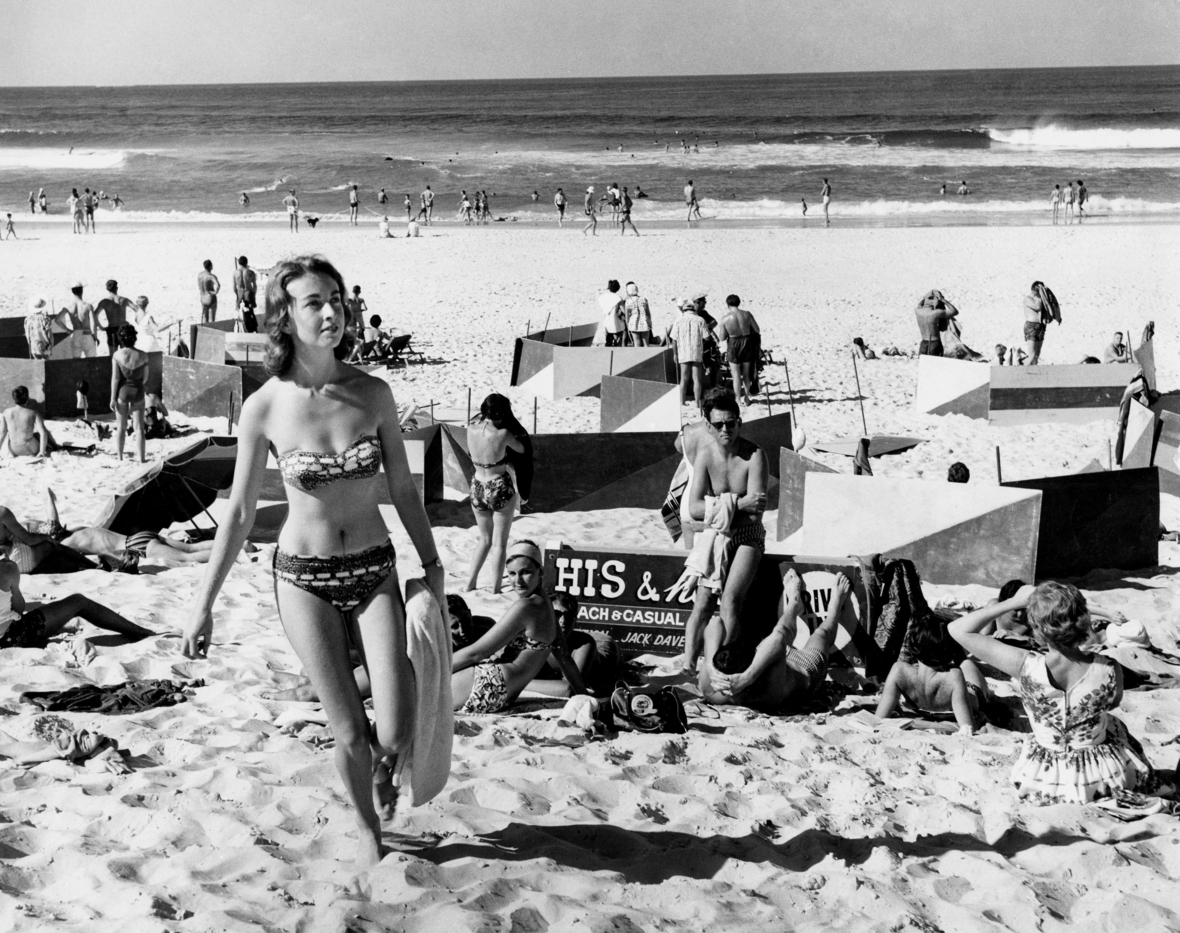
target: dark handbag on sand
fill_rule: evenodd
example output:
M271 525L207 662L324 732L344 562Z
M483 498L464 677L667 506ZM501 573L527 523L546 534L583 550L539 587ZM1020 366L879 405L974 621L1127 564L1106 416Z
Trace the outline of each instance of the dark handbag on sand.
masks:
M610 708L617 728L650 733L665 733L682 734L687 731L687 718L683 704L677 694L669 687L632 687L620 682L611 695Z

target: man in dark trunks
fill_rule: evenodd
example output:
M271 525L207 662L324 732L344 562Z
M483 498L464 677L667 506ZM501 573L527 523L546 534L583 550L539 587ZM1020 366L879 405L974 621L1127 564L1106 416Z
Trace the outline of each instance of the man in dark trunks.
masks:
M942 332L946 330L949 321L958 315L958 310L937 290L932 290L920 300L915 312L921 339L919 355L943 356Z
M766 455L757 445L740 437L741 418L739 405L731 393L717 393L704 400L703 415L717 443L699 445L689 495L690 516L718 534L718 546L714 547L712 572L700 582L721 592L720 617L710 621L705 633L706 659L718 648L736 639L743 605L765 547L765 529L762 524L769 475ZM713 650L707 649L712 639Z
M759 391L757 367L761 352L761 341L760 328L752 314L741 307L741 298L735 294L730 294L726 300L727 309L718 326L719 336L727 339L727 360L730 369L735 395L746 405L752 404L751 396Z
M106 283L107 294L98 304L95 311L96 318L106 321L103 327L107 337L108 354L113 355L119 347L117 336L119 330L127 321L128 308L134 311L138 309L132 300L118 295L118 281L109 279Z

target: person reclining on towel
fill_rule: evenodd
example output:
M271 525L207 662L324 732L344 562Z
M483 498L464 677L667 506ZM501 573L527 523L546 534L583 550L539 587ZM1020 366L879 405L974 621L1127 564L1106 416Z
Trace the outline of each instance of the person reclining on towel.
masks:
M703 415L717 443L699 445L689 493L691 519L707 523L706 531L698 536L688 567L701 570L702 582L721 592L720 614L723 630L720 645L728 644L735 639L745 597L764 551L765 530L762 524L769 475L766 455L758 446L740 436L741 420L739 404L731 393L709 397L703 404Z
M26 602L19 585L21 572L16 563L9 559L0 559L0 648L45 648L49 639L62 632L73 618L79 617L100 628L138 640L157 634L134 623L108 608L78 593L50 603Z
M0 557L6 557L15 563L21 573L28 574L65 573L97 569L96 565L77 552L58 543L52 535L30 529L20 522L8 508L0 505Z
M842 606L851 592L851 583L845 574L837 574L833 594L825 619L810 636L802 649L793 648L799 616L805 609L807 597L802 580L793 568L784 575L785 603L783 611L771 633L754 646L746 640L721 647L719 628L712 622L706 632L705 663L698 680L698 686L706 702L718 705L740 705L768 713L788 714L795 711L814 694L826 677L828 656L834 648Z

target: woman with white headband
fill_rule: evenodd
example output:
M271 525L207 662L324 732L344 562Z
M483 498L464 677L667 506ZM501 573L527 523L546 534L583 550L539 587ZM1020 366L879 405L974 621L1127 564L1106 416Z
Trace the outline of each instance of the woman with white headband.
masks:
M507 554L506 567L510 583L519 597L495 625L475 643L453 653L452 688L456 710L461 713L491 713L500 711L513 702L545 665L551 651L556 655L567 679L572 684L581 685L580 674L571 661L542 582L543 557L540 550L533 541L522 540L511 543Z

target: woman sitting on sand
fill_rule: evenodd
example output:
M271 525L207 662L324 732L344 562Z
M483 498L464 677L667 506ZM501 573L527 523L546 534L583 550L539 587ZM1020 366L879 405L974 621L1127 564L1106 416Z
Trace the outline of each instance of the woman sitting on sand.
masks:
M1040 804L1085 803L1125 790L1151 794L1161 785L1141 746L1111 710L1117 708L1123 693L1121 666L1087 649L1093 630L1085 597L1072 585L1048 581L1036 587L1023 586L1015 596L962 617L949 625L950 635L971 654L1016 679L1032 732L1027 736L1011 777L1021 796ZM1036 638L1045 649L1044 653L1025 650L980 633L989 623L1014 610L1025 610Z
M130 324L124 323L117 332L118 350L112 354L112 371L110 408L116 412L118 420L116 444L119 461L123 458L128 416L133 418L136 436L136 444L140 463L146 462L144 426L145 386L148 375L149 358L147 354L135 348L138 331Z
M937 614L930 612L913 620L907 631L899 660L894 663L886 681L876 712L877 718L886 719L901 705L906 712L922 718L945 720L951 713L963 733L975 733L982 708L989 700L986 682L977 665L965 656L964 650L949 636L946 621Z
M456 712L469 714L498 712L515 700L544 667L552 650L557 652L565 678L581 686L580 674L570 660L548 596L542 587L542 554L534 542L523 540L512 544L508 551L507 567L510 583L519 597L495 625L474 643L455 652L452 664L452 688Z
M411 476L399 425L397 406L388 384L341 362L350 348L344 344L346 287L340 273L324 257L306 256L281 262L267 285L264 326L270 341L265 367L272 377L242 406L238 461L226 519L219 526L208 571L194 601L182 648L188 657L206 656L213 636L213 604L252 525L268 452L273 451L288 492L289 516L280 533L274 560L274 587L282 625L324 707L336 743L335 760L356 813L359 830L357 861L362 867L377 864L382 856L380 818L391 819L396 795L392 782L396 756L407 748L414 731L414 678L407 654L406 615L396 571L396 556L377 503L382 482L423 565L428 586L442 607L444 573L424 507ZM350 644L356 646L371 683L376 729L371 731L349 657Z
M490 552L493 571L493 593L501 592L505 561L505 550L518 501L518 497L509 463L509 451L524 453L525 447L522 437L526 433L513 414L509 399L493 392L481 404L480 412L467 434L469 452L475 468L475 475L470 484L472 509L481 538L472 555L466 590L477 588L480 571Z

